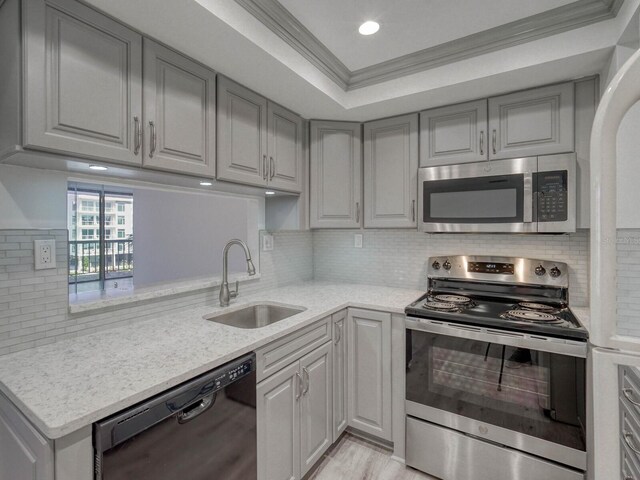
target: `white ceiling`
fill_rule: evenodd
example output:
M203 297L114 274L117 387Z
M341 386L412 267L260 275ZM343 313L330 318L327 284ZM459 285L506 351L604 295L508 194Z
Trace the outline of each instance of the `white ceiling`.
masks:
M282 5L293 15L343 63L352 71L509 23L524 18L573 2L574 0L405 0L397 1L379 0L278 0ZM377 21L381 26L377 34L362 37L357 31L360 24L368 20Z
M615 45L625 28L640 9L640 0L626 0L617 17L555 35L466 59L384 82L348 91L341 88L292 47L233 0L83 0L149 36L167 44L219 72L308 118L363 121L464 101L598 73L605 68ZM520 4L521 0L437 0L441 5L470 3ZM386 0L397 6L418 0ZM466 22L460 22L468 27L474 22L468 16ZM553 0L539 0L547 6ZM339 0L314 0L320 3ZM412 35L418 35L417 31L408 31ZM350 4L356 0L342 0Z

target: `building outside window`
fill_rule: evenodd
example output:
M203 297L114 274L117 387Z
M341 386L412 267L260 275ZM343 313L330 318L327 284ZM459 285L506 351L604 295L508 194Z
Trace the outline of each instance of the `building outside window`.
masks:
M105 290L116 287L117 282L122 283L133 277L133 196L132 192L112 191L108 186L70 183L68 190L68 211L67 219L69 235L69 277L70 293ZM109 210L117 210L118 215L108 214ZM118 229L112 227L117 223Z

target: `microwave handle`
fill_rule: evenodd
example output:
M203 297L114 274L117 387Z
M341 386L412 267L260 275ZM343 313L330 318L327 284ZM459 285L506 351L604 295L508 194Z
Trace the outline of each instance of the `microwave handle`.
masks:
M523 203L523 223L533 223L533 174L529 172L525 172L524 175L523 196L524 194Z

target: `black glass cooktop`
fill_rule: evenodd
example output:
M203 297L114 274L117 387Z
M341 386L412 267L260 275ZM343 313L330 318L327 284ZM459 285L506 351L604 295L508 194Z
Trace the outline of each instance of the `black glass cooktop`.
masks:
M477 296L469 296L472 301L468 306L460 305L453 309L445 310L432 309L425 306L426 302L439 301L435 297L440 294L446 295L448 293L435 291L424 295L405 308L406 315L423 318L461 323L470 325L490 327L498 329L545 335L546 336L582 340L588 339L588 333L569 309L563 305L552 304L555 308L550 312L555 319L550 319L547 314L541 315L531 314L516 301L511 299L507 300ZM505 314L509 311L515 311L524 312L515 315L525 317L522 319L508 318Z

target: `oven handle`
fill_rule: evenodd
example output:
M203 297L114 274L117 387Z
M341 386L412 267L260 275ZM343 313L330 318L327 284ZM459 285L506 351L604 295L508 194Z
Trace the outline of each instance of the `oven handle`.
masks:
M539 351L564 355L581 358L587 358L587 342L550 338L534 336L522 333L494 330L489 328L456 324L412 317L406 317L405 325L408 330L412 330L485 342L524 348Z

